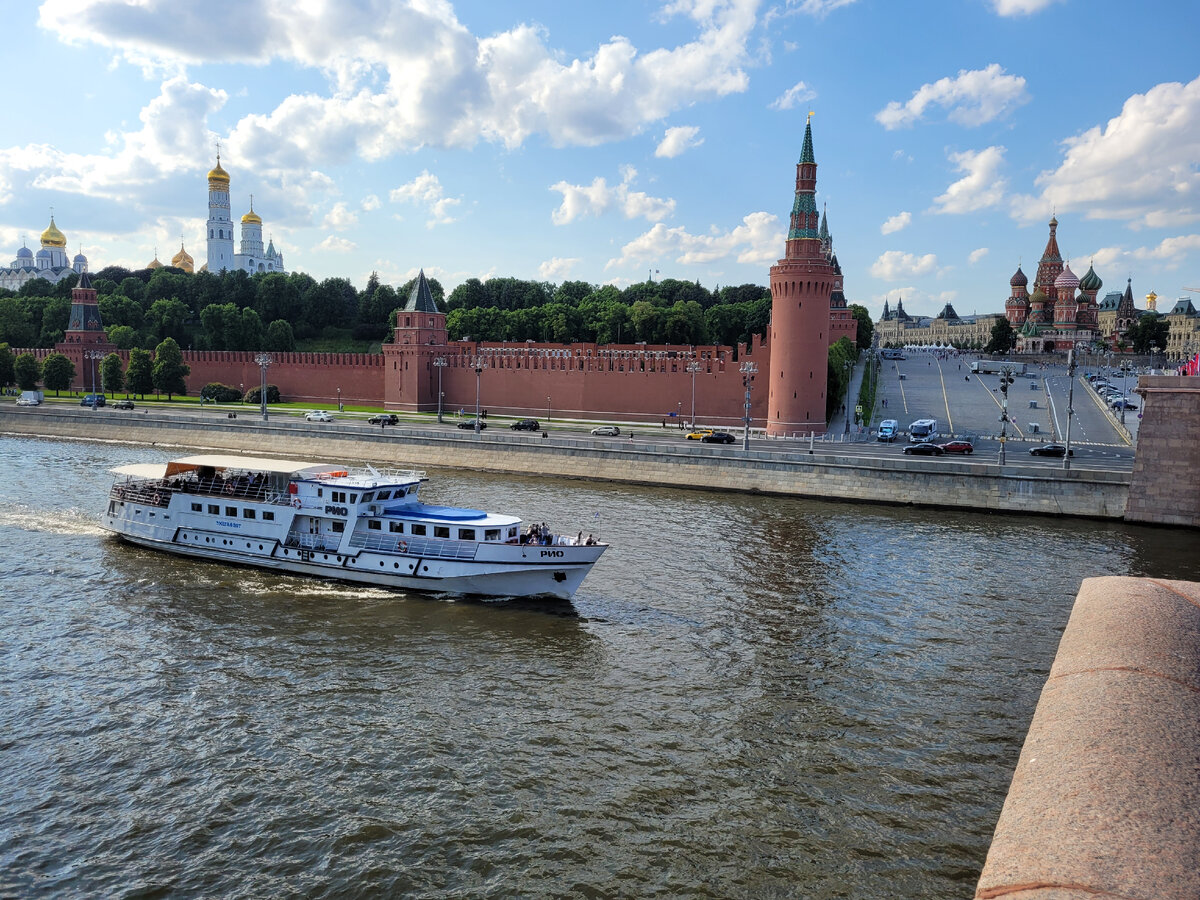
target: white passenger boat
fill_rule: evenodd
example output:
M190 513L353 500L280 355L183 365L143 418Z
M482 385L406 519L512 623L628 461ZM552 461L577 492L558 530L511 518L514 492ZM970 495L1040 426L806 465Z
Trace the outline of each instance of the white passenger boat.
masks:
M158 464L119 466L101 526L135 544L188 556L400 589L498 597L545 596L569 600L608 545L591 539L553 534L536 524L523 531L520 518L470 509L428 505L417 499L423 472L357 469L307 462L220 455L197 455Z

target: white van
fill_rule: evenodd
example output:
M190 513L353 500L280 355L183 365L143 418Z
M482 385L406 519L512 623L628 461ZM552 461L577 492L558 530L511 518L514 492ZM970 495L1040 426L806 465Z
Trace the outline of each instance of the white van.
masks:
M879 426L877 434L877 441L888 442L894 442L899 432L899 424L897 420L892 419L882 420Z

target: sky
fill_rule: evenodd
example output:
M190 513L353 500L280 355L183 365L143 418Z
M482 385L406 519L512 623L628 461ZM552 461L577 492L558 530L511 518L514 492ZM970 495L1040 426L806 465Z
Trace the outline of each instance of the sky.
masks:
M1062 253L1079 277L1092 263L1109 291L1131 282L1139 307L1152 289L1167 304L1200 284L1200 2L1094 0L613 0L590 4L519 0L45 0L39 4L8 4L3 73L10 92L0 144L0 264L10 264L23 240L34 250L52 211L73 255L81 247L94 271L112 263L140 269L156 255L166 263L183 242L199 266L205 260L206 180L219 144L235 218L254 206L290 271L401 284L421 269L450 289L469 278L505 277L618 285L673 277L718 286L769 282L769 267L782 255L805 124L811 112L820 204L826 209L849 300L879 316L886 298L916 315L934 315L949 301L960 315L1001 311L1018 263L1032 279L1054 214Z

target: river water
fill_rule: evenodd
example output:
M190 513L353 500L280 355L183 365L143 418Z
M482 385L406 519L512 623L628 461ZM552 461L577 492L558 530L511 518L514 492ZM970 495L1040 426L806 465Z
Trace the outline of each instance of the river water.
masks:
M613 545L569 605L450 602L177 559L121 544L96 527L114 466L180 455L156 448L0 437L0 552L4 571L0 618L0 896L655 897L947 898L971 895L1032 712L1082 577L1126 573L1200 580L1200 540L1192 533L1087 522L923 511L432 470L425 499L507 511L569 530L597 531Z

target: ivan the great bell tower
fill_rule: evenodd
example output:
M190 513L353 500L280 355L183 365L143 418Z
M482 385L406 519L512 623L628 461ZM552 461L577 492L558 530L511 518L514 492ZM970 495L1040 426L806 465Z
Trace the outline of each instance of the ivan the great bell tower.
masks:
M797 165L795 197L784 255L769 271L772 297L767 433L774 436L801 435L811 432L824 433L826 429L826 402L830 312L830 301L835 279L835 271L821 244L816 203L816 165L813 150L810 119L806 125L800 161Z

